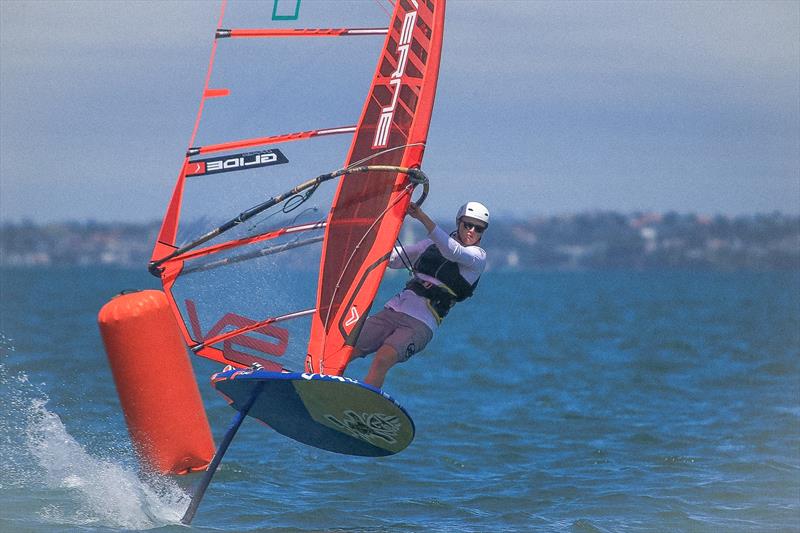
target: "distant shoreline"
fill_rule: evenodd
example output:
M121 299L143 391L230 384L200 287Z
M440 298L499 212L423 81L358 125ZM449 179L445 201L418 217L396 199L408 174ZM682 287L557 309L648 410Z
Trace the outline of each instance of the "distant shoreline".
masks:
M483 244L489 252L489 269L498 271L626 269L647 270L800 270L800 215L785 215L780 213L710 217L692 214L664 213L623 213L598 211L556 216L516 217L494 218ZM142 267L147 264L160 224L157 220L145 223L80 221L37 224L29 221L0 223L0 267L23 267L114 265L125 267ZM417 224L407 223L401 231L400 239L406 243L422 238L422 230ZM443 228L449 228L451 221L439 221Z

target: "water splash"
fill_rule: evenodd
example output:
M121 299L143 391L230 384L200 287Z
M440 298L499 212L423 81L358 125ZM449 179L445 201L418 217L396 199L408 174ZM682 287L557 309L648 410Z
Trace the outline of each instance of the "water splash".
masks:
M0 333L0 416L0 453L4 467L0 476L0 491L35 493L36 500L46 502L38 511L39 518L46 524L73 526L94 526L142 530L178 523L190 500L174 480L154 474L144 474L118 460L100 457L96 452L90 452L70 434L59 416L47 408L49 398L38 386L32 383L25 372L12 370L8 358L14 354L13 343ZM114 450L105 450L113 456Z
M69 516L57 516L55 510L48 508L46 518L64 520L69 523L101 523L107 526L135 529L144 529L178 522L189 502L187 495L170 479L153 475L143 480L133 471L111 461L93 456L69 434L58 416L46 409L45 402L38 400L30 404L34 415L27 432L27 448L36 460L36 464L44 470L44 482L50 489L64 489L74 496L79 508Z

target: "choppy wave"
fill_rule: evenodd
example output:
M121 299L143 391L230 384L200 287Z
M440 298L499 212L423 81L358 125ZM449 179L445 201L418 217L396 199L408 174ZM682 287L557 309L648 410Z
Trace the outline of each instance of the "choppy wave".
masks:
M102 455L113 454L115 450L90 451L70 434L60 417L48 408L49 398L40 385L32 383L25 371L9 370L9 361L16 353L11 340L0 334L0 388L2 392L2 412L0 416L0 451L3 467L0 477L0 494L7 495L6 501L22 503L22 509L16 509L20 514L38 516L39 526L89 526L140 530L178 523L189 502L188 497L174 480L157 475L138 472L135 467ZM14 523L14 514L12 510L4 519ZM28 519L22 529L34 526Z

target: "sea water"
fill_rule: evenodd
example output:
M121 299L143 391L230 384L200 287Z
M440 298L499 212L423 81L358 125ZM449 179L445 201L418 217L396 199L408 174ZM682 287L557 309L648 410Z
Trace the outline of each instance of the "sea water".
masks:
M195 518L192 529L206 531L494 532L499 531L796 531L800 522L800 273L593 272L486 273L474 298L455 307L427 349L391 371L384 388L405 406L416 422L417 437L407 450L388 458L357 458L328 453L296 443L253 421L246 421L229 450ZM96 323L97 312L108 299L123 289L156 287L156 280L140 270L88 269L7 269L0 271L0 531L97 531L130 530L187 531L179 522L198 476L159 476L141 471L129 440ZM194 366L217 443L234 413L207 382L219 366L197 358ZM397 276L386 279L380 298L386 298L404 282ZM357 361L347 375L362 378L369 362Z

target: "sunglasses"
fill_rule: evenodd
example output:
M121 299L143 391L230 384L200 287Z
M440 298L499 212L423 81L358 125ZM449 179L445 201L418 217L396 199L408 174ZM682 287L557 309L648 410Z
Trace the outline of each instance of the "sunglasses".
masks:
M474 229L476 233L481 234L485 231L486 227L487 226L481 226L471 223L462 221L461 223L464 227L465 229L469 231Z

